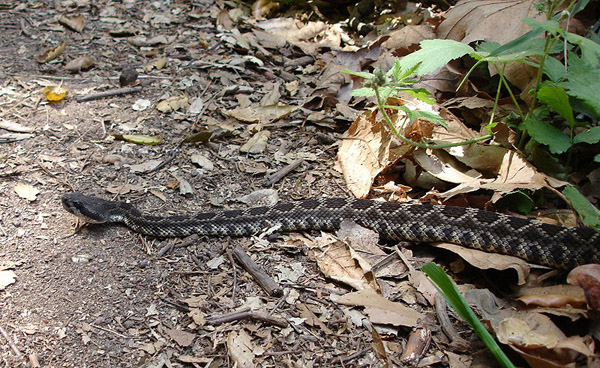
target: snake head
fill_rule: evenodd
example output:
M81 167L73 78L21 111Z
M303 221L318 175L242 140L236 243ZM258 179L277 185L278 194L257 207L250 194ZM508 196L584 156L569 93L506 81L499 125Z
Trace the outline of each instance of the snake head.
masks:
M141 214L134 207L126 203L105 200L97 197L89 196L77 192L69 193L63 195L62 200L63 207L69 212L89 223L102 223L117 222L121 221L124 210L135 215Z

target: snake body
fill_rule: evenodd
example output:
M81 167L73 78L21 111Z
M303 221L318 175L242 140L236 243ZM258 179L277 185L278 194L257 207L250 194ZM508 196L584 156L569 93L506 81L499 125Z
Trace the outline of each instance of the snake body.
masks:
M600 234L589 228L573 228L541 223L513 216L471 208L415 204L403 204L361 199L339 198L319 198L259 207L198 213L190 215L158 216L144 215L132 205L118 201L110 201L76 192L63 195L62 203L66 210L90 222L101 223L122 223L138 233L159 237L182 237L194 234L212 236L245 236L258 233L267 228L277 226L284 232L308 230L334 230L339 228L342 221L349 220L379 233L380 237L389 240L406 240L420 242L449 242L488 252L511 255L539 264L562 269L570 269L576 266L589 263L600 263Z

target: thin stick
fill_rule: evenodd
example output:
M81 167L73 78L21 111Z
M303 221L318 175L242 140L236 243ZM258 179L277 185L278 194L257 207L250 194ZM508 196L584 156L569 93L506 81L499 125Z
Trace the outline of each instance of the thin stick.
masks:
M18 358L22 358L22 354L17 347L5 330L0 325L0 332L6 339L7 340L10 347Z
M271 296L281 296L283 292L282 288L258 265L247 255L241 247L237 246L233 249L233 255L238 261L255 279L260 286Z
M108 90L103 92L95 93L84 96L76 97L76 102L83 102L97 99L107 97L113 96L133 93L138 92L142 90L142 86L136 86L134 87L130 87L114 89Z
M294 170L304 162L304 159L300 158L301 159L297 159L277 172L267 177L267 185L271 185L277 182Z

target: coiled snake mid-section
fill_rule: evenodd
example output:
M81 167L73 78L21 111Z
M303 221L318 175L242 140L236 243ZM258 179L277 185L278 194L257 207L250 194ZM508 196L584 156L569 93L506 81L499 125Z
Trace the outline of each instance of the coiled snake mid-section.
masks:
M405 240L421 242L449 242L484 251L515 256L534 263L562 269L570 269L576 266L589 263L600 263L600 234L589 228L574 228L547 224L507 215L470 208L393 203L362 199L332 198L309 199L295 202L281 203L271 206L197 213L192 215L156 216L145 215L127 202L109 201L79 193L68 193L63 196L62 202L66 210L92 223L122 223L138 233L159 237L183 237L193 234L213 236L245 236L255 234L269 227L279 226L279 231L328 230L338 229L343 220L349 220L378 232L384 240Z

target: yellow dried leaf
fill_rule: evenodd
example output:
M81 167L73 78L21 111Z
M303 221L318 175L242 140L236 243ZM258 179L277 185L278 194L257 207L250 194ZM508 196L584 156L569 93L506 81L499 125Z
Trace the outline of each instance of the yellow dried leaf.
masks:
M53 102L60 101L66 97L68 93L68 92L67 88L60 86L48 86L44 87L43 92L48 101Z
M164 113L167 113L178 110L183 107L189 104L188 98L185 96L174 96L162 101L157 104L156 109Z
M119 140L123 140L132 143L139 144L152 145L156 145L158 144L163 140L159 137L155 137L143 135L125 135L115 134L114 137Z

